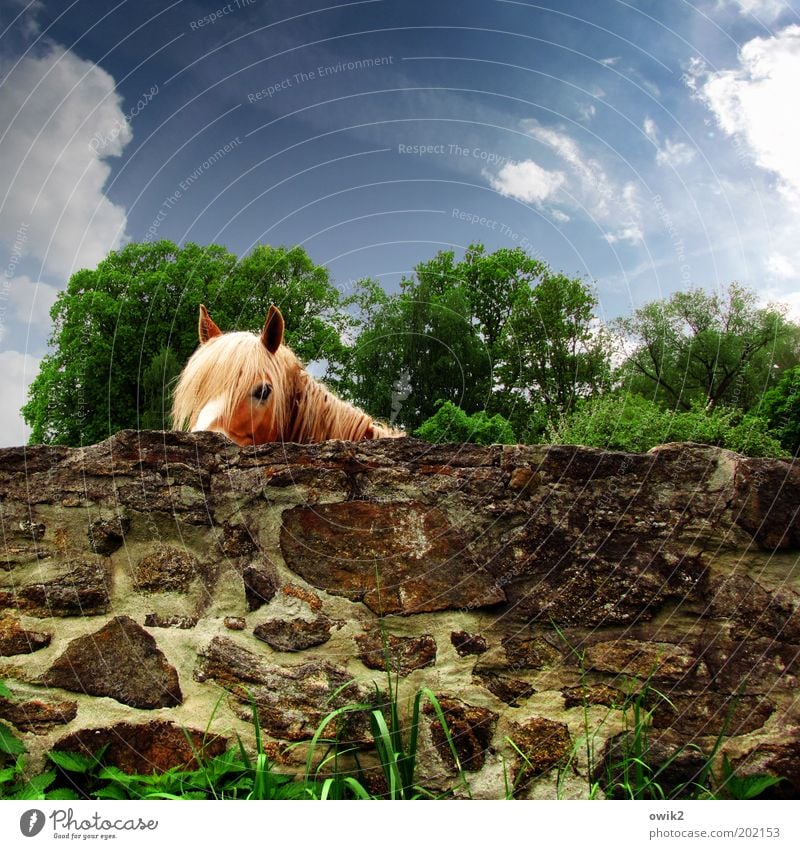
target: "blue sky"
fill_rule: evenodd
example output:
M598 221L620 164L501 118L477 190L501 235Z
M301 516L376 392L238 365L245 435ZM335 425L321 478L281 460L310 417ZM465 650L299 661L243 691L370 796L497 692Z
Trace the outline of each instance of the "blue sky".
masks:
M767 301L783 301L799 319L800 114L795 106L800 75L800 4L795 0L601 0L581 2L367 0L360 2L234 0L226 2L6 2L0 19L0 289L0 441L19 445L27 436L17 410L47 348L50 305L71 274L131 240L159 239L220 243L242 256L258 243L300 245L343 286L369 275L392 291L415 264L446 248L459 253L473 241L493 248L518 245L564 271L595 283L604 319L627 313L635 306L694 285L714 291L737 279Z

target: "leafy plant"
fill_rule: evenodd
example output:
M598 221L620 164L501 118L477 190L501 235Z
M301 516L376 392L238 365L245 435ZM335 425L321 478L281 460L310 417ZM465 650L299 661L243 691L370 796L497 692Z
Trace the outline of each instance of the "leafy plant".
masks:
M582 403L571 416L564 418L548 431L548 438L552 443L584 445L615 450L643 452L657 445L669 442L693 442L718 446L749 456L784 457L786 453L777 438L771 433L765 420L731 407L719 406L709 410L694 402L687 411L665 410L656 403L636 394L621 392L596 398Z
M726 754L723 758L720 778L715 787L717 798L740 800L747 800L759 798L767 790L783 781L782 777L761 774L751 775L737 775Z
M439 399L436 403L438 409L434 415L422 423L414 433L417 437L432 443L474 443L483 445L500 444L514 444L516 440L511 424L500 413L490 417L484 410L468 416L462 409L451 402Z
M317 747L323 739L331 748L315 771L316 776L323 767L332 764L335 768L333 776L323 779L323 798L376 798L366 788L364 771L360 764L357 752L352 746L340 752L338 737L324 738L325 729L349 713L367 711L382 776L387 790L377 798L404 799L434 798L435 794L418 784L416 776L422 702L426 699L431 706L444 734L447 745L454 762L459 782L466 795L471 798L470 788L442 708L435 694L428 687L419 688L413 699L408 723L404 724L401 716L399 694L399 672L392 676L392 662L385 632L381 622L381 629L388 693L384 694L375 686L375 704L359 703L343 706L329 713L319 725L312 740L307 759L306 780L311 776L313 759ZM357 776L339 774L338 763L343 754L354 754L357 767Z

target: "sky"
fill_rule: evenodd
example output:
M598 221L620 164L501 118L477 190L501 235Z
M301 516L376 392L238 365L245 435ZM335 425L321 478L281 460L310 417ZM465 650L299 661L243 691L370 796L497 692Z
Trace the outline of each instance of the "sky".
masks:
M800 321L800 245L796 224L800 210L800 0L380 0L238 0L210 2L131 0L3 0L0 26L0 445L23 445L28 432L19 412L51 337L50 307L71 276L132 241L217 242L242 257L259 244L301 245L345 293L359 278L372 277L391 293L417 264L446 249L459 255L473 242L491 249L517 246L595 287L603 321L627 314L644 303L695 287L718 292L735 280L756 291L762 303L783 302Z

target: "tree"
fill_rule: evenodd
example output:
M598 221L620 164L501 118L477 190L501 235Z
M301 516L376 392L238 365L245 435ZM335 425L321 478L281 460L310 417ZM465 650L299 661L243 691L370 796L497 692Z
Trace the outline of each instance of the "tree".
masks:
M287 319L287 341L303 359L325 359L333 373L340 364L344 344L341 339L351 320L338 305L338 293L329 282L326 269L315 265L301 248L259 246L241 262L224 247L190 244L180 247L166 240L151 244L133 243L111 254L94 269L75 273L51 310L54 326L50 342L52 349L44 358L22 413L31 428L31 441L83 446L102 440L122 428L165 425L163 412L170 382L197 346L197 312L199 303L205 303L224 330L260 328L271 302L279 306Z
M386 418L401 384L411 386L397 419L413 429L436 413L436 400L449 401L469 415L481 410L506 416L517 432L524 432L534 409L553 416L569 411L577 398L590 394L606 383L610 368L606 341L594 317L595 299L587 284L552 272L546 265L518 248L486 253L482 244L471 245L459 263L451 251L444 251L416 267L414 277L402 281L400 295L386 299L372 314L357 342L353 360L360 384L354 389L357 401Z
M181 364L170 347L164 345L161 350L154 356L142 373L141 383L142 393L141 428L151 430L167 430L171 428L172 389L181 372Z
M800 450L800 366L796 366L783 372L776 386L765 393L760 410L777 435L783 447L793 455L797 455Z
M778 308L757 308L757 296L734 282L723 295L711 295L701 290L674 293L668 300L656 301L636 310L632 317L617 320L616 325L620 335L632 341L633 349L624 366L623 373L629 388L668 406L689 410L694 402L700 402L709 410L722 403L748 410L774 382L777 372L798 362L800 329L786 320L784 311Z
M354 391L356 401L376 415L414 428L435 413L437 399L447 400L471 412L482 409L490 392L491 360L473 322L469 300L451 252L442 252L429 262L419 264L415 269L415 278L402 280L400 293L383 301L374 312L358 337L353 353L353 367L359 379ZM401 395L402 403L396 406Z
M589 286L582 281L554 273L547 269L535 286L521 288L516 294L504 338L504 349L499 368L503 381L511 392L526 399L533 415L532 431L541 430L573 410L579 400L590 397L608 388L611 376L610 355L610 340L595 316L597 301Z

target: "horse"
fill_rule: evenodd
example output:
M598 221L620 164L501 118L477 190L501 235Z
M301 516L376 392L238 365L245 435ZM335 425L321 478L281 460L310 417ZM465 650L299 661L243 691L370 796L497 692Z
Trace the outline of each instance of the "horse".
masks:
M314 443L332 439L356 441L405 436L403 432L377 422L364 411L337 397L307 372L295 354L284 343L284 319L279 309L271 304L260 335L246 332L223 333L212 319L205 306L200 304L198 331L200 345L189 360L180 376L173 395L172 426L179 430L221 432L238 445L249 446L270 442Z

